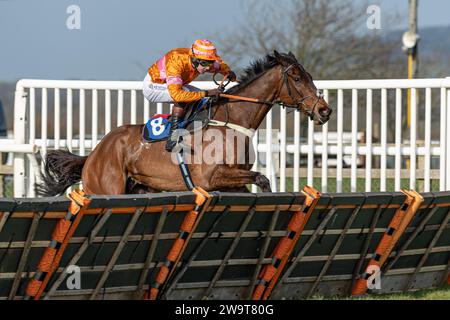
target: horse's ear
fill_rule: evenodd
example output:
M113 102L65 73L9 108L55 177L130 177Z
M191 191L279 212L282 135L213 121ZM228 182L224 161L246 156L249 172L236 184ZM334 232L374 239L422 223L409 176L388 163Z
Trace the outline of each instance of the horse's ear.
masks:
M298 61L294 54L290 51L289 51L288 55L293 58L294 61L298 62Z
M274 56L278 61L282 60L282 56L280 54L277 50L274 50Z

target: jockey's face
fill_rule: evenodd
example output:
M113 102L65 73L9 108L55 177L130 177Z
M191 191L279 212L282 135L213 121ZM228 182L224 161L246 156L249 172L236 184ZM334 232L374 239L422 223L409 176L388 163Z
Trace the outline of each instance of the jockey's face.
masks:
M214 68L214 60L209 60L197 59L198 63L197 67L197 71L201 74L202 74L206 72L211 72Z

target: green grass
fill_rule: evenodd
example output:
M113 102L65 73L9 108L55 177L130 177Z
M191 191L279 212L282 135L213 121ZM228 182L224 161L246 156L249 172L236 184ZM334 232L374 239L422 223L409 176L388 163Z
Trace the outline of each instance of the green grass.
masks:
M357 178L356 183L356 192L365 192L365 178ZM351 187L351 180L348 178L343 178L342 185L342 192L352 192ZM336 192L336 178L328 178L328 183L327 192ZM380 189L380 179L371 179L371 192L378 192ZM386 187L387 191L395 191L395 179L386 179ZM293 178L287 177L286 180L286 192L293 192ZM322 191L321 182L322 184L321 178L313 178L313 186L320 191ZM431 191L439 191L439 180L431 180ZM401 179L400 184L401 189L409 189L409 179ZM301 190L303 186L307 185L307 178L299 178L299 189ZM416 185L416 190L420 191L422 189L423 183L419 180ZM279 180L278 185L279 187Z
M12 198L14 193L13 182L13 177L10 175L2 175L4 176L0 176L0 180L1 178L2 180L0 183L2 184L0 197Z
M381 294L369 294L365 296L356 298L350 297L337 297L327 298L320 296L314 296L309 299L314 300L376 300L450 300L450 285L446 285L442 287L435 289L430 289L411 292L403 293Z

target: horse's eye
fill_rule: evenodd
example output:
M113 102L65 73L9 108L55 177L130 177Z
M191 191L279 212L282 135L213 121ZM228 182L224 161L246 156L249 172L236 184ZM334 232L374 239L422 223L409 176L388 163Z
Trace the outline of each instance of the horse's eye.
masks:
M297 76L295 78L294 76L294 80L297 82L300 82L301 78Z

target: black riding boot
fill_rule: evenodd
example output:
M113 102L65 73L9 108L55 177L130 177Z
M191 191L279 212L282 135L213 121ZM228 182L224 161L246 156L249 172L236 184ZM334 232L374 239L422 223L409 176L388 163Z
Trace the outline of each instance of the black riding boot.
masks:
M179 114L173 114L172 117L172 121L169 136L165 147L166 151L171 152L178 142L178 137L174 133L176 129L177 131L180 122L182 121L182 118L177 115Z

